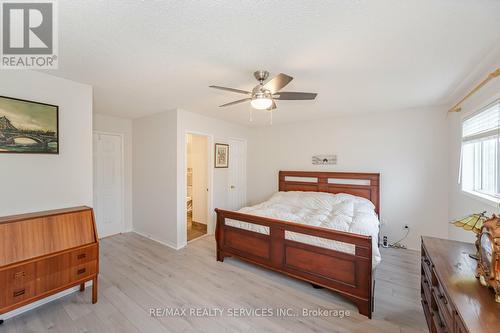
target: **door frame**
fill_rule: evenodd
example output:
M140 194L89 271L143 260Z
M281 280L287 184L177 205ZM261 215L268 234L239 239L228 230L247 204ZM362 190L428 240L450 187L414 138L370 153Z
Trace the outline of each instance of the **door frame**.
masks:
M120 234L125 232L125 189L125 150L124 146L125 140L125 135L124 133L105 131L97 130L93 130L93 134L104 135L116 136L120 138L121 144L121 193L120 197L121 207L121 219L120 223L121 229L119 233ZM93 189L93 205L95 205L94 198L95 200L95 189ZM95 170L93 164L93 182L94 180L94 174ZM101 238L108 237L114 235L108 235L110 236L98 237ZM92 156L94 161L94 150ZM99 229L97 221L96 222Z
M187 139L189 134L207 137L207 150L208 155L207 164L207 181L208 185L207 202L207 235L212 235L215 231L213 200L213 187L214 169L212 168L213 162L213 152L214 138L213 134L186 129L184 135L184 139L185 143L184 148L184 166L183 175L184 173L183 200L184 213L183 216L183 225L184 233L187 238L187 206L185 202L187 195L187 161L188 157L187 144ZM200 239L204 236L191 240L194 241ZM186 244L191 242L186 241Z

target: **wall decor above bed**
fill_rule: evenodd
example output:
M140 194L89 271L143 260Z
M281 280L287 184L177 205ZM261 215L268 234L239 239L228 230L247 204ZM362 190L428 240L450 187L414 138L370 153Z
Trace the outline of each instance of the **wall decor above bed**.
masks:
M335 155L316 155L312 157L312 164L315 165L333 165L337 164L337 156Z
M59 150L58 107L58 106L14 98L0 96L0 153L19 153L58 154Z

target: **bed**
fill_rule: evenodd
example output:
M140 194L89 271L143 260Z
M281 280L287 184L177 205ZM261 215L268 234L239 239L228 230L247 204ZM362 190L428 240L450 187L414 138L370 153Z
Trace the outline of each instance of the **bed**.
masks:
M379 174L368 173L313 172L297 171L279 171L279 192L267 201L255 206L242 208L239 212L216 209L217 219L216 231L217 251L217 260L223 262L225 257L235 257L336 292L349 299L355 303L360 313L370 318L373 311L374 277L375 268L380 261L380 254L378 250L378 217L380 213Z

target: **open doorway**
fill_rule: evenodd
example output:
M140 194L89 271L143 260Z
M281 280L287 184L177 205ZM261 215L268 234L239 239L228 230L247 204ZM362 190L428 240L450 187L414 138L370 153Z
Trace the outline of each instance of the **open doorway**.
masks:
M186 180L187 188L186 204L187 220L187 240L190 241L203 236L207 234L207 229L209 217L208 214L208 191L209 177L208 173L209 153L209 139L207 136L195 134L187 134L187 168L186 172L187 182Z

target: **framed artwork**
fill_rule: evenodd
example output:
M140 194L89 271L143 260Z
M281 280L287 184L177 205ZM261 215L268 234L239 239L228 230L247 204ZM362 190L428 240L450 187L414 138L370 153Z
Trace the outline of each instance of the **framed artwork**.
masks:
M312 164L315 165L333 165L337 164L337 156L335 155L316 155L312 157Z
M0 97L0 153L41 154L59 154L59 139L58 106L31 101L1 96Z
M229 156L229 145L225 144L216 143L215 146L215 168L228 168Z

